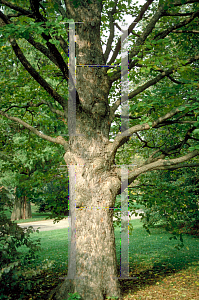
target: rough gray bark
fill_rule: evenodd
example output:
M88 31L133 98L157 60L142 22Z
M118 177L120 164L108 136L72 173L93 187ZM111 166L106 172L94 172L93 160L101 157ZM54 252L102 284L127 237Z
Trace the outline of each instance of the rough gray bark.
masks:
M108 157L106 147L109 142L109 129L110 131L108 96L110 87L110 83L104 67L77 67L77 90L79 99L81 102L81 109L77 102L76 119L76 132L79 136L70 137L69 145L64 157L66 164L75 167L76 178L73 181L71 171L69 167L70 189L70 196L73 198L72 191L75 190L75 199L71 200L76 202L76 209L70 200L70 205L75 209L71 209L72 231L71 244L76 244L76 251L71 252L68 270L68 278L73 278L73 274L75 279L66 279L59 290L56 294L56 299L59 300L67 299L68 293L78 292L84 300L102 300L109 296L121 297L119 282L117 278L118 274L116 257L115 242L113 223L113 209L117 192L120 186L120 181L114 166L110 166L113 162ZM101 65L105 64L100 41L100 21L101 3L97 1L89 11L86 7L80 7L75 10L70 10L73 18L77 21L81 20L85 23L76 24L76 51L77 65L89 64L92 65ZM67 0L69 10L71 5Z
M84 141L84 145L85 151L90 150L88 157L91 162L86 159L79 161L80 153L72 154L73 151L66 153L65 158L66 162L73 160L75 165L76 177L76 182L74 187L74 182L70 182L70 192L75 187L76 209L72 213L72 239L71 243L76 242L76 253L71 252L70 261L68 268L68 277L75 275L74 280L66 279L56 296L56 300L67 298L69 292L78 292L82 297L82 299L92 300L105 299L105 296L114 296L120 297L120 290L117 275L118 275L117 268L113 222L113 211L109 209L114 206L117 188L120 184L117 174L114 172L114 168L107 170L106 171L98 161L105 161L106 156L98 141L88 139ZM75 266L74 259L76 259L76 273L74 269ZM77 162L85 164L80 166ZM76 232L73 228L76 227ZM82 137L81 141L83 145Z
M11 217L11 221L13 221L23 219L27 219L32 218L31 207L31 205L29 201L27 201L27 197L25 196L23 196L19 198L17 197L16 196L15 201Z

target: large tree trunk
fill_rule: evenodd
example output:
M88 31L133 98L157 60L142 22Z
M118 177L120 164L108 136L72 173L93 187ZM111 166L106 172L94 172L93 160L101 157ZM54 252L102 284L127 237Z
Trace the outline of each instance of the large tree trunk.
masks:
M110 129L109 118L110 110L108 100L109 91L111 86L108 76L104 67L94 66L90 67L77 67L76 77L77 81L76 87L78 93L76 111L76 135L70 136L69 145L64 157L66 163L69 169L69 177L70 185L69 189L70 199L71 227L71 246L70 261L68 267L68 276L56 294L56 299L59 300L67 299L69 293L78 292L82 300L102 300L109 296L117 297L121 300L121 295L118 277L115 244L113 221L113 209L115 202L116 196L121 184L114 165L114 157L110 160L106 148L109 143L109 133ZM76 53L77 65L105 65L100 39L100 28L101 2L97 1L89 5L85 2L76 9L70 9L72 5L70 1L66 1L68 8L71 12L72 18L76 21L83 21L84 23L76 24Z
M102 300L109 296L120 297L120 289L118 279L118 271L116 257L115 242L113 222L113 210L115 198L115 190L110 188L115 184L116 188L118 185L117 175L113 172L100 170L97 167L97 157L91 165L79 166L70 166L69 170L70 182L70 205L72 224L71 250L67 278L56 295L56 299L60 300L67 299L69 293L77 292L84 300ZM71 156L68 152L65 156L68 160ZM96 142L95 150L100 149ZM74 168L76 173L76 181L75 179ZM76 208L74 206L76 200Z
M22 196L18 198L17 196L15 199L15 201L11 217L11 221L13 221L23 219L27 219L32 218L31 207L31 205L29 201L27 201L27 197L26 196Z

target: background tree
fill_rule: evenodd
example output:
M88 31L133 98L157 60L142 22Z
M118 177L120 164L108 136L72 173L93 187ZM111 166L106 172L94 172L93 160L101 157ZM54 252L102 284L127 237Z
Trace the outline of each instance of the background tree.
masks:
M199 218L198 195L198 170L190 168L188 169L180 169L172 171L170 170L162 171L158 171L140 176L139 183L132 188L134 198L139 203L145 207L145 215L142 217L147 229L156 225L162 226L175 236L182 236L183 232L187 233L190 232L197 233Z
M65 185L65 194L68 194L66 187L68 181L67 172L60 171L60 164L64 161L60 161L60 157L57 153L57 145L51 144L50 145L43 140L42 143L29 132L17 125L7 122L1 118L1 127L2 137L0 149L1 153L0 161L1 165L1 177L0 181L2 185L8 188L13 195L14 199L11 220L15 220L31 218L31 208L30 201L39 205L44 202L44 198L49 200L51 198L56 195L57 202L52 202L49 208L52 212L61 211L69 207L65 196L65 202L58 203L58 199L61 199L61 191L57 187L56 194L51 195L51 191L47 192L43 190L44 186L49 184L60 185L60 179L62 180L62 184ZM66 206L61 208L61 204Z
M56 299L67 298L69 292L78 292L83 299L90 300L94 297L98 300L113 296L121 298L116 258L113 224L113 212L116 196L121 192L121 175L120 168L116 166L117 152L123 146L136 153L135 147L141 143L149 147L149 152L137 150L143 157L142 162L137 166L129 169L128 184L130 185L140 175L152 170L179 168L196 165L199 161L185 162L198 157L199 147L193 133L199 123L198 116L198 38L198 0L157 1L149 0L142 6L127 1L63 1L55 0L50 2L40 1L11 1L1 0L1 31L2 37L1 48L4 58L3 71L7 80L3 82L4 89L10 80L8 71L16 66L11 62L14 54L21 64L12 83L13 95L8 100L6 92L1 94L1 115L24 126L39 137L62 146L65 151L64 159L69 168L70 186L70 207L72 223L72 232L71 245L76 244L76 250L70 252L70 262L68 268L68 277L56 293ZM115 27L119 27L118 21L124 19L124 13L130 14L135 18L128 28L129 44L129 68L130 90L129 95L130 115L129 130L127 125L126 135L121 134L118 127L111 128L111 124L118 119L117 110L121 104L119 88L121 72L120 65L121 41L114 33ZM74 123L70 105L75 86L73 77L68 94L68 81L70 74L68 67L68 29L67 24L69 18L81 23L76 23L76 133L68 136L67 127L72 130ZM46 120L35 120L33 112L38 112L52 124L61 117L67 126L58 131L50 126L46 129ZM155 144L144 138L146 132L154 136ZM107 31L106 50L102 51L102 41ZM161 135L168 137L163 145L158 143ZM111 67L100 67L105 64ZM24 115L25 108L29 112Z
M23 271L25 266L27 267L28 263L33 259L37 258L37 251L40 247L40 239L36 239L32 242L31 235L35 230L30 226L24 229L19 226L15 223L8 219L5 212L5 202L8 208L12 208L13 204L13 199L12 195L9 190L4 188L0 188L0 276L1 284L0 289L1 299L8 299L10 294L15 290L16 291L20 286L20 282L23 282ZM20 248L21 246L25 246L26 250L26 253L23 253Z

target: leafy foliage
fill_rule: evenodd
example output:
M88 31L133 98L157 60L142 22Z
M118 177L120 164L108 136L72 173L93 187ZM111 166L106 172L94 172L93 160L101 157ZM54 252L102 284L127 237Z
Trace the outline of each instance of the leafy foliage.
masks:
M24 268L24 267L37 257L37 252L40 248L40 239L35 239L34 242L31 238L31 234L35 231L30 225L28 228L24 229L15 223L9 220L6 215L4 210L5 204L5 200L4 195L1 194L0 201L0 273L1 285L0 289L1 299L7 299L7 296L15 290L20 283L20 280L16 281L21 275L18 269L20 266L21 272ZM20 251L20 246L25 246L28 251L25 253Z
M51 219L55 219L56 221L60 220L69 214L68 200L68 192L67 188L68 184L68 178L64 175L63 174L59 177L57 177L52 181L48 183L44 186L42 188L40 191L40 197L42 198L37 198L36 197L35 202L39 204L39 212L45 211L49 211L50 213L49 218ZM31 200L34 201L34 199Z
M199 219L198 194L199 193L198 176L198 170L194 169L184 169L186 170L168 171L157 171L140 177L138 186L139 188L139 194L136 195L137 202L145 206L143 219L146 229L158 225L163 226L168 231L172 233L174 237L178 236L182 238L181 236L183 232L188 232L192 229L198 229Z

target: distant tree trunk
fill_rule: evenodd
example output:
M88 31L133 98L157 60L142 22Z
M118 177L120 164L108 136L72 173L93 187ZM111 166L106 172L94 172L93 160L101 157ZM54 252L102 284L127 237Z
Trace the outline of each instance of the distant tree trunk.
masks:
M15 201L12 214L11 217L11 221L23 219L27 219L32 218L31 207L30 203L31 202L27 201L27 196L22 196L18 198L17 196L15 199Z

